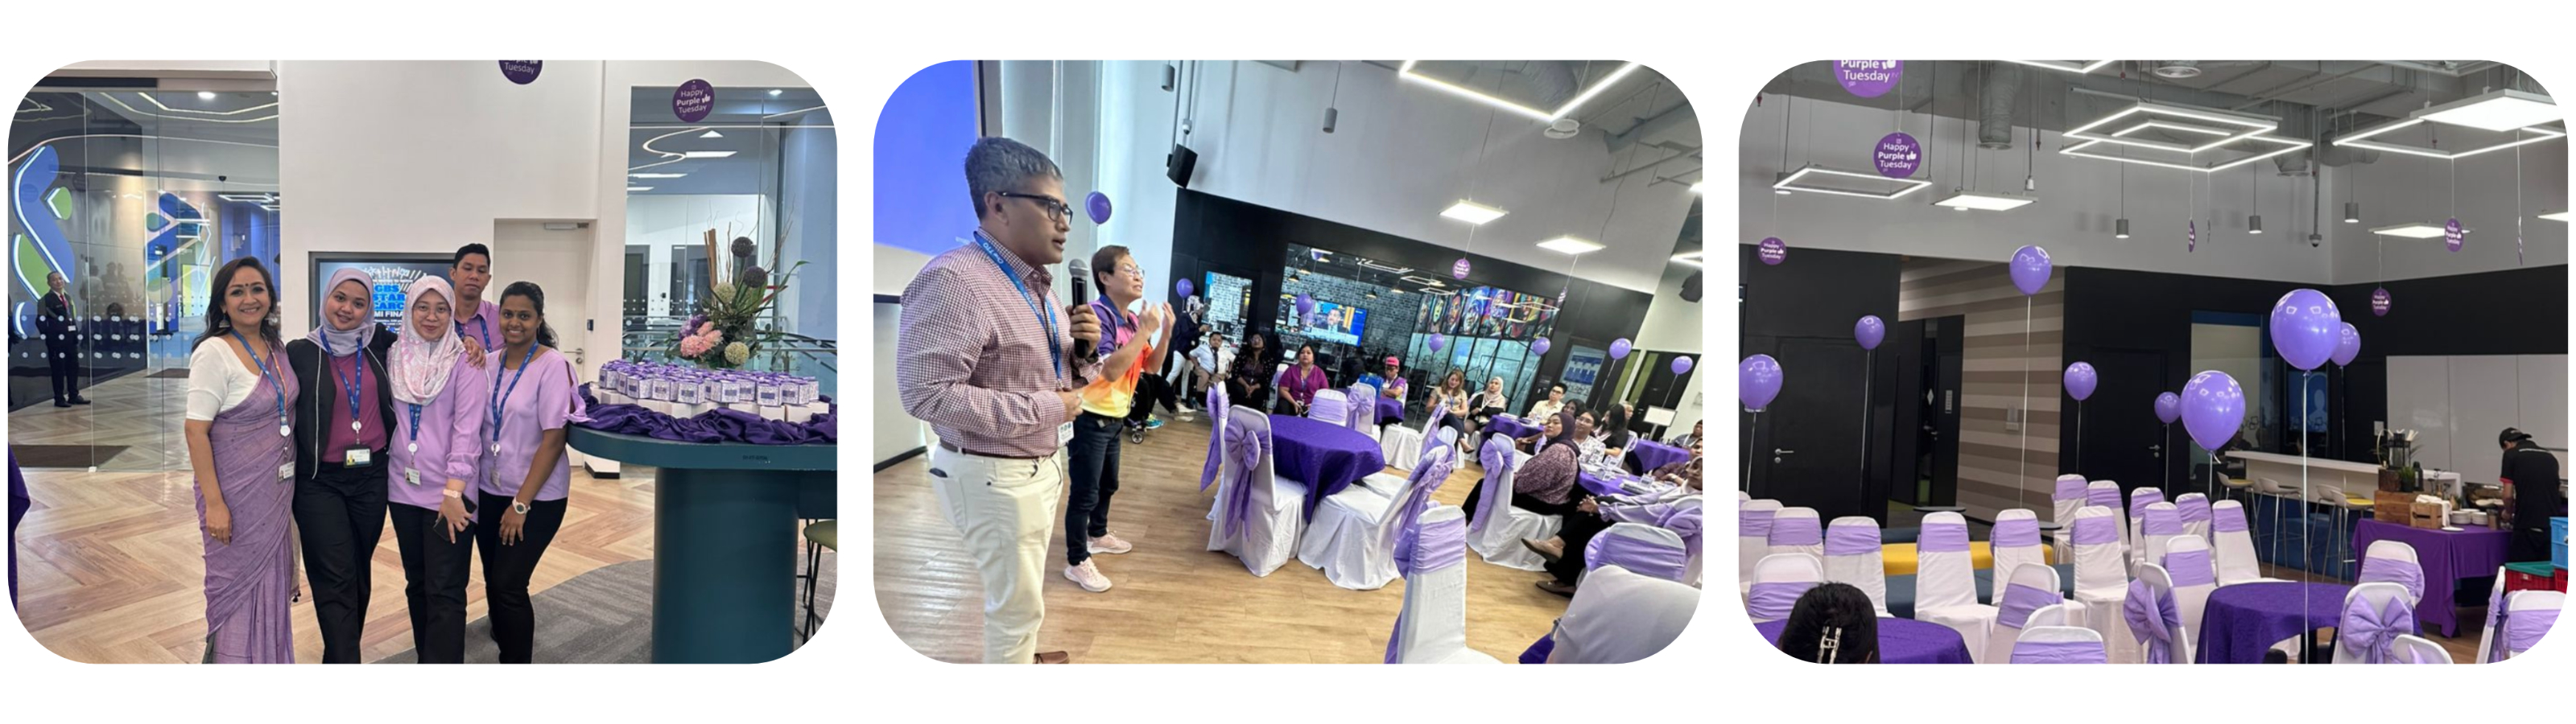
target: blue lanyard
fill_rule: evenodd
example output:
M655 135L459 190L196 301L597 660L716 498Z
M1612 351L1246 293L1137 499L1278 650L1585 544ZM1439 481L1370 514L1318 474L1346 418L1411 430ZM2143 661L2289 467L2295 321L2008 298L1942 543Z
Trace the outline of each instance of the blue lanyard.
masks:
M320 336L320 345L326 352L325 364L330 365L335 382L340 382L346 393L352 422L362 422L360 415L361 389L364 383L364 360L362 356L353 351L353 359L355 371L355 382L342 380L336 365L332 365L327 357L336 357L327 334Z
M986 256L1013 285L1044 326L1053 370L1059 380L1065 376L1062 346L1056 333L1055 316L1051 307L1040 304L1021 279L1014 274L995 248L980 231L974 233L975 241Z
M276 395L278 417L283 425L289 419L286 410L286 402L283 385L265 364L264 360L254 351L243 336L239 334L238 329L231 329L230 332L241 345L244 350L253 360L263 378L270 382Z
M488 324L488 320L478 308L475 320L477 324L477 338L488 351L491 346ZM462 319L458 319L456 324L460 334L464 332L465 326Z
M494 390L494 399L492 403L492 440L496 446L502 440L501 433L506 400L515 392L515 388L540 346L531 342L518 371L510 376L510 381L507 391L502 390L501 377L497 370L493 376Z
M416 444L424 405L420 403L407 403L410 423L409 430L409 441Z

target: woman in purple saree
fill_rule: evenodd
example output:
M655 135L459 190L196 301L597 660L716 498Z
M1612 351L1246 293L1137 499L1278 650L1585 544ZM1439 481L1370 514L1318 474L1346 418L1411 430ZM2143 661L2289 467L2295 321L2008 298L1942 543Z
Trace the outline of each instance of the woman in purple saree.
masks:
M268 270L247 256L227 264L213 276L217 303L209 305L205 334L196 341L190 356L185 436L195 480L196 504L204 553L207 630L204 663L294 663L290 604L300 597L290 528L293 462L288 415L298 391L295 377L287 372L274 316L276 293Z

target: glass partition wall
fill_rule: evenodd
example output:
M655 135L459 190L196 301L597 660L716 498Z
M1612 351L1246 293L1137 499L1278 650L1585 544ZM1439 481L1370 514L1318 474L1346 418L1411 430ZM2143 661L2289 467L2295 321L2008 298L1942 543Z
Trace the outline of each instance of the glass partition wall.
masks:
M11 445L22 465L130 471L180 469L187 464L177 419L183 418L186 358L192 341L203 331L211 272L234 257L253 256L276 273L281 212L277 183L277 97L272 85L223 82L202 91L165 82L157 88L96 88L42 84L17 100L7 147L10 343L8 348ZM56 370L66 371L83 404L58 407ZM60 305L47 301L60 274Z

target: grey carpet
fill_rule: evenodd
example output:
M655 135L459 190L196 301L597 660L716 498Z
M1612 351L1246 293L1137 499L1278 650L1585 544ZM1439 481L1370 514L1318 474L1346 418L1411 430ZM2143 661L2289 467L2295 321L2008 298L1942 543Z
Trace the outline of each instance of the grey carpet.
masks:
M652 560L612 564L580 575L532 596L536 622L534 663L633 664L651 663L651 624ZM464 659L468 663L495 663L498 659L497 647L492 638L489 617L472 619L466 626ZM836 553L827 550L822 556L815 605L819 629L830 608L836 586ZM414 663L417 657L413 650L404 650L373 663ZM794 613L797 626L804 622L801 606Z

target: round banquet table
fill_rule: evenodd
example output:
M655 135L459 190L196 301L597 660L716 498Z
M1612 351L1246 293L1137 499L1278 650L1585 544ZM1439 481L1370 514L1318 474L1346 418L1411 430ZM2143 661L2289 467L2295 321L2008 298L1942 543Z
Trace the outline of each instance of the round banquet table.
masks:
M2336 626L2349 586L2331 583L2309 583L2273 581L2222 586L2212 591L2206 603L2195 663L2262 663L2265 652L2274 644L2289 638L2306 638L2316 629Z
M1274 468L1277 475L1303 483L1308 489L1305 512L1310 518L1322 500L1367 476L1385 470L1386 464L1380 446L1364 434L1346 427L1294 416L1274 415L1270 418L1272 427Z
M1637 465L1635 469L1644 472L1651 472L1665 465L1688 460L1690 454L1688 450L1641 438L1633 439L1628 458Z
M1641 478L1618 472L1597 473L1588 469L1579 473L1578 479L1581 486L1590 493L1597 496L1618 495L1627 494L1623 484L1634 482L1643 485L1645 481Z
M1878 618L1879 662L1887 664L1971 664L1972 660L1962 637L1954 630L1946 626L1899 618ZM1756 629L1776 648L1786 621L1774 621L1757 624Z
M1539 434L1544 431L1541 426L1525 422L1516 417L1507 415L1496 415L1484 432L1504 434L1508 437L1515 439Z
M1404 419L1404 406L1401 400L1381 396L1376 398L1375 407L1378 424L1401 424Z

